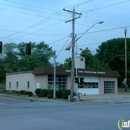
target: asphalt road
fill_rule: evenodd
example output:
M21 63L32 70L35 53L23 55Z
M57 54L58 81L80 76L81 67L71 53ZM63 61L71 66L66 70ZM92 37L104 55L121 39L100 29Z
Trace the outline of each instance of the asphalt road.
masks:
M118 130L117 123L120 118L124 118L127 122L130 118L130 103L98 103L76 102L39 102L37 101L31 102L28 100L18 99L0 96L0 130Z

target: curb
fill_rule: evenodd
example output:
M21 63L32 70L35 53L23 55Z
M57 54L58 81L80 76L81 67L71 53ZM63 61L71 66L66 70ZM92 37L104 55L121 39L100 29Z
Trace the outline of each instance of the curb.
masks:
M60 100L52 99L48 99L36 97L37 98L33 97L27 97L29 96L25 97L27 96L21 96L13 95L9 94L11 95L5 94L0 94L0 96L9 97L13 98L24 99L32 101L31 102L35 101L46 102L67 102L69 100L65 101L67 100Z

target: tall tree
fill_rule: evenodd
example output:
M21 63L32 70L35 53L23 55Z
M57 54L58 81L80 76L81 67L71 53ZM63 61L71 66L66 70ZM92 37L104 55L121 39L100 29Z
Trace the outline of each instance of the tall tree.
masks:
M85 61L86 67L87 69L98 70L110 70L110 68L108 64L101 61L96 57L95 58L95 54L94 56L88 48L87 48L81 52L81 56L85 57Z
M121 76L120 83L124 80L125 76L125 39L123 38L118 38L116 39L112 39L102 43L98 48L97 51L96 57L101 61L105 63L108 63L111 69L114 70L120 71L119 72ZM127 38L127 44L128 64L127 62L128 66L128 77L130 80L130 57L129 59L130 53L130 38Z

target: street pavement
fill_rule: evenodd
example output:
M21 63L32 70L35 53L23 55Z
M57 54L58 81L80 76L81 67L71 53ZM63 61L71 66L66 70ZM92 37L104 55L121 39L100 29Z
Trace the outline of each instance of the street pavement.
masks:
M103 98L103 95L97 98L97 96L87 96L88 101L72 102L68 102L67 100L51 99L47 99L37 100L40 98L34 97L15 96L11 95L2 95L1 93L0 98L0 130L119 130L117 126L117 124L120 119L124 119L126 121L130 120L129 112L130 108L130 103L126 102L120 103L108 102L110 103L100 102L95 102L100 100L104 101L106 100L115 99L120 100L120 98L124 100L129 97L121 95L111 96L108 95Z

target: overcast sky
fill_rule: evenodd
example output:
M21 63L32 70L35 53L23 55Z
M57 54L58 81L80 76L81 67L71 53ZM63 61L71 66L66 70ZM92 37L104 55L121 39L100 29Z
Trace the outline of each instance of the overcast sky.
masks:
M130 34L129 27L130 29L130 0L85 0L29 0L0 0L0 39L4 43L9 43L13 42L17 43L24 42L29 42L29 41L38 43L43 41L50 46L54 50L56 50L57 58L57 62L63 63L66 58L71 57L71 50L66 52L65 47L71 42L71 38L70 34L72 33L72 22L64 22L72 19L72 14L62 10L64 8L68 10L72 10L75 6L75 11L82 14L80 18L76 19L75 26L75 33L78 37L87 30L91 28L83 37L78 40L77 44L78 48L85 49L87 46L91 50L92 54L96 52L96 48L103 42L111 39L116 38L124 37L124 28L127 27L127 38ZM97 24L100 20L105 22L102 24ZM76 51L80 53L79 49ZM76 15L77 18L80 15ZM95 24L96 24L93 28L92 26Z

